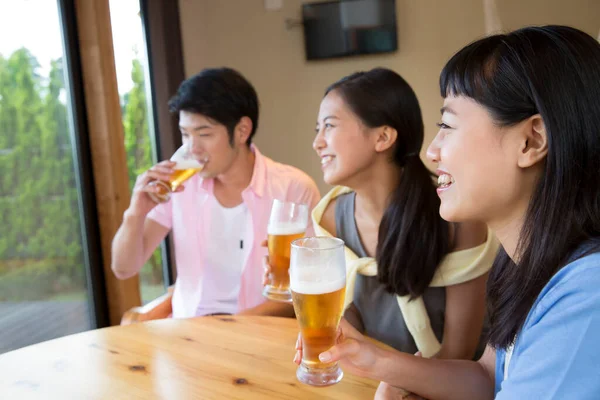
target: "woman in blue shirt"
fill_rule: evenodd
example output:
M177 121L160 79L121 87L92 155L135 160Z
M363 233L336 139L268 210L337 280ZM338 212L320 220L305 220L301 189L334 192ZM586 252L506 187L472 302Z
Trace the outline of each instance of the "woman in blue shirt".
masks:
M490 334L488 347L479 362L427 359L375 347L343 320L339 343L321 356L322 361L340 360L344 371L381 380L379 395L382 399L402 388L428 399L600 399L600 217L600 45L594 38L576 29L562 26L526 27L509 34L491 36L472 43L453 56L441 72L440 87L444 102L439 132L428 150L428 157L437 164L440 216L449 221L484 220L502 242L503 250L497 258L488 282L488 303Z

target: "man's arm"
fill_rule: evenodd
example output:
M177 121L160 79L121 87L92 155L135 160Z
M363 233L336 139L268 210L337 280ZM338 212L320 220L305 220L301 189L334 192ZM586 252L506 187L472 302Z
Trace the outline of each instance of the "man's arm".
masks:
M113 240L112 245L112 258L111 267L117 278L122 279L126 279L135 275L139 272L143 265L148 261L152 254L168 233L169 229L155 221L143 215L137 215L126 212L124 216L123 222Z
M112 242L112 251L111 268L118 279L125 279L131 277L138 273L144 264L151 256L160 243L166 236L170 229L164 226L170 219L169 209L163 206L163 225L146 217L157 206L147 193L156 192L156 188L147 185L153 180L168 180L173 171L174 162L168 161L163 161L137 177L133 190L129 207L124 214L123 221ZM180 186L178 192L184 189Z

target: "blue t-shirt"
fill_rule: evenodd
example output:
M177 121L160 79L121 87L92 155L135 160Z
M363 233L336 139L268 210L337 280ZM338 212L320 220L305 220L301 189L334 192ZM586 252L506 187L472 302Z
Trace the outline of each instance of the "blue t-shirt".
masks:
M581 258L565 266L551 279L541 292L528 315L523 327L517 336L507 373L508 377L504 382L505 351L499 349L496 353L495 380L496 400L521 399L561 399L596 400L600 399L600 253L595 253Z

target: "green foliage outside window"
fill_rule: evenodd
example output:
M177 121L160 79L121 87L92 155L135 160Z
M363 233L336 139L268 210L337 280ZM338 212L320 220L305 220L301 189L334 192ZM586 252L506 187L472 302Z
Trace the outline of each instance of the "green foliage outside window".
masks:
M84 298L85 278L80 220L67 106L62 58L52 62L48 78L38 74L39 66L34 56L24 47L5 58L0 55L0 224L2 231L0 238L0 301L17 301L67 297ZM122 108L130 189L135 181L135 177L152 165L151 145L149 134L143 69L138 59L132 62L133 87L123 98ZM149 262L151 267L145 268L141 278L148 285L157 285L162 281L161 252L157 250Z

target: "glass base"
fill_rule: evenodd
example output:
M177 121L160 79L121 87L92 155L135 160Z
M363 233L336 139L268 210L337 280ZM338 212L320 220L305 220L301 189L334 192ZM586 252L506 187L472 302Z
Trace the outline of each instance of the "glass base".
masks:
M292 297L291 293L289 289L285 290L282 290L270 285L267 285L263 288L262 295L270 300L281 302L292 303Z
M337 363L334 366L322 369L310 369L302 364L298 367L296 374L298 380L303 383L313 386L326 386L335 384L341 381L343 377L343 372Z

